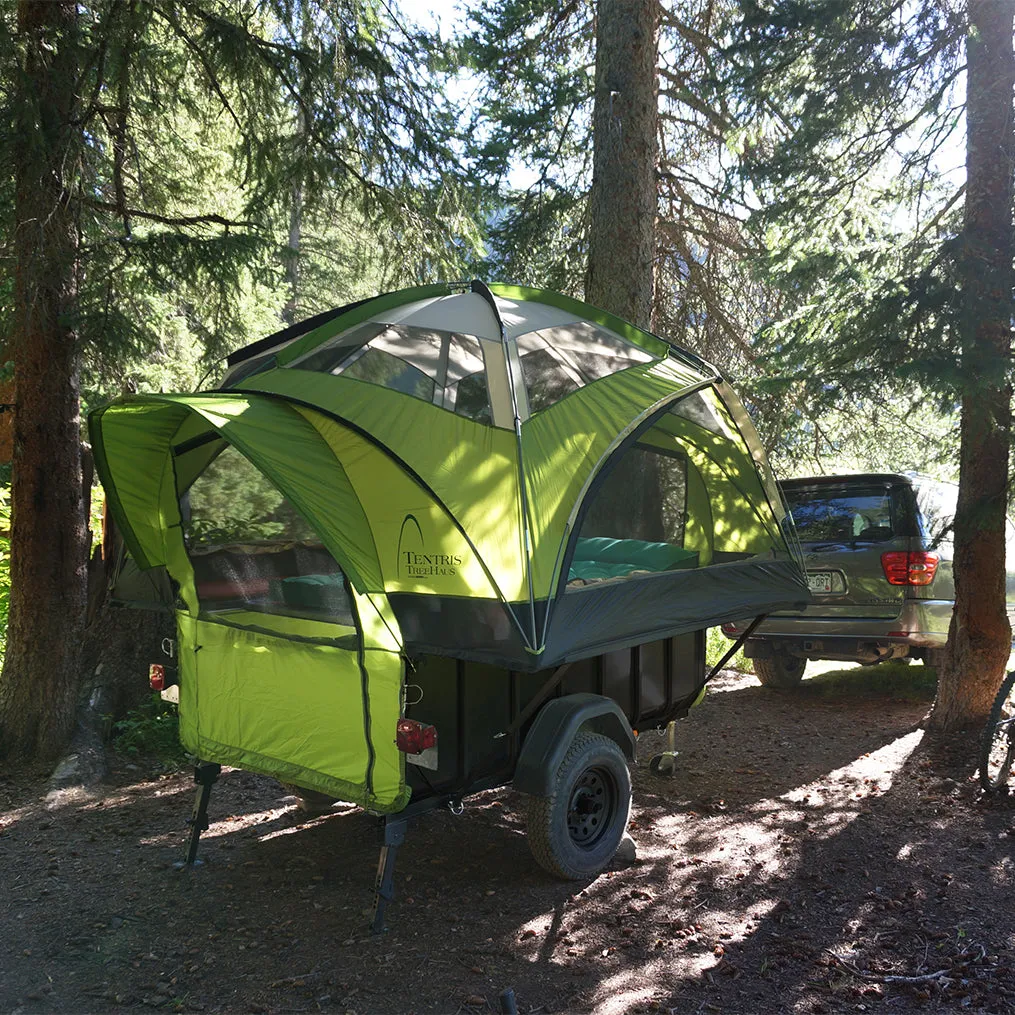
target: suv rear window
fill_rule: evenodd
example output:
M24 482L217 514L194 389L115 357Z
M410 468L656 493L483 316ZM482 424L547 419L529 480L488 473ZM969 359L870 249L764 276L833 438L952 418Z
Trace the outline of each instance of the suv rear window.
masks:
M883 542L901 533L899 497L883 486L863 487L823 487L817 488L784 488L784 492L799 538L803 542Z

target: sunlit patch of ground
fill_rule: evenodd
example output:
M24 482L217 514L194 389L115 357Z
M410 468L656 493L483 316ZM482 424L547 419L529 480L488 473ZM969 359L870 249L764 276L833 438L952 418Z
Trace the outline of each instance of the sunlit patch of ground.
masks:
M833 902L838 919L825 931L829 949L841 944L849 955L866 943L864 920L899 901L872 882L876 876L863 866L881 866L886 858L863 853L872 808L888 797L922 743L923 731L913 724L933 695L933 673L920 666L849 667L830 663L806 679L799 693L763 690L750 675L723 673L696 722L695 712L680 725L678 770L672 779L649 777L638 781L650 794L647 807L637 807L634 818L641 862L652 867L653 899L634 912L635 924L619 933L642 938L650 954L634 968L622 969L603 981L592 1006L597 1013L618 1011L616 997L634 997L647 979L674 984L669 1011L682 1012L679 984L720 985L752 975L737 956L754 953L754 975L768 981L777 970L806 956L821 959L810 934L798 939L791 928L811 907ZM729 720L740 727L740 740L727 742L722 735L724 710L756 699L786 718L782 724L759 721L752 731L749 705ZM861 867L857 894L842 859L814 864L823 851L839 858L840 845L855 837L858 850L852 861ZM664 734L648 732L638 746L644 761L665 744ZM815 886L787 909L787 885ZM799 1004L785 996L778 1011L812 1011L811 1000ZM771 780L774 768L782 790L775 795L755 792ZM808 759L793 779L793 756L803 749ZM855 708L856 701L887 704Z
M923 666L847 668L834 664L809 674L797 692L772 692L750 676L727 673L677 730L678 765L671 779L651 775L646 761L667 744L664 731L643 730L636 768L632 830L640 855L586 884L556 882L535 865L524 840L525 800L506 788L470 798L460 819L442 810L414 819L400 854L387 934L372 938L367 929L379 843L376 819L338 806L324 817L302 820L290 792L271 780L227 770L213 789L200 869L178 872L195 788L189 773L137 779L123 771L104 797L45 810L42 781L13 795L0 819L0 847L7 876L0 883L0 1011L75 1013L89 1011L474 1013L496 1011L501 990L513 988L521 1013L781 1015L858 1012L1015 1012L1015 914L1005 902L1012 889L1012 808L1004 799L984 807L971 780L945 777L928 760L918 724L930 700ZM947 967L948 975L907 986L884 978L934 973Z

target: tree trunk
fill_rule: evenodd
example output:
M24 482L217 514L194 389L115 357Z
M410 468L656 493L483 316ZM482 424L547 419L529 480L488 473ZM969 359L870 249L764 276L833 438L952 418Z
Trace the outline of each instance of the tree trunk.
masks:
M287 326L296 322L299 307L300 267L299 263L303 204L303 185L299 178L292 183L291 192L290 219L288 241L285 256L285 269L289 292L289 298L282 312L282 319Z
M281 315L285 325L292 325L299 319L301 278L300 259L304 205L304 178L298 169L290 186L290 213L288 243L284 258L285 271L290 295ZM313 101L306 65L301 65L300 92L301 101L296 113L296 130L295 147L300 161L306 158L309 132L306 109ZM305 0L300 7L301 42L304 49L312 48L314 41L313 16Z
M0 753L10 758L55 758L68 738L74 723L86 595L87 532L83 506L78 385L79 361L74 325L78 244L72 191L81 147L76 80L78 46L76 4L71 0L18 0L18 30L24 47L16 98L21 157L14 169L16 191L14 364L16 380L12 505L11 598L6 656L0 680Z
M653 302L658 146L658 91L657 64L660 9L657 0L600 0L597 14L595 92L593 119L593 179L589 199L589 256L585 287L585 300L644 328L650 328Z
M961 299L960 334L964 383L961 411L960 488L955 525L955 569L956 603L939 677L937 697L931 718L931 729L945 731L981 727L1003 675L1011 648L1011 633L1005 607L1005 527L1011 411L1011 392L1006 372L1009 366L1013 275L1013 100L1015 73L1012 38L1015 0L969 0L967 50L967 179L960 269Z

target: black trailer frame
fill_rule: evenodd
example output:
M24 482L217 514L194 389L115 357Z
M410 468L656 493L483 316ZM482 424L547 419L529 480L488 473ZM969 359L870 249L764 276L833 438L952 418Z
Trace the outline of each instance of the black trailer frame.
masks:
M395 862L412 818L443 805L460 814L465 796L511 783L518 791L547 796L549 784L577 731L591 730L612 738L630 762L635 758L636 730L659 727L686 715L706 685L765 617L757 617L712 670L706 673L704 629L563 664L552 670L527 673L447 657L427 656L408 659L404 715L437 729L438 745L417 757L407 755L406 782L413 792L408 806L381 819L382 843L375 882L372 932L383 931L387 904L393 899ZM200 761L195 769L196 794L184 867L195 862L200 834L208 827L207 808L211 790L221 767Z

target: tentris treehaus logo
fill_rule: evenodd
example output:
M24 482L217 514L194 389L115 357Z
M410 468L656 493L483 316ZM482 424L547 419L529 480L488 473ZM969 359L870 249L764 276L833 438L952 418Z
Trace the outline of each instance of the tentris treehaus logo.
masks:
M398 577L413 577L455 576L463 561L460 555L427 552L419 522L413 514L406 514L401 526L398 547Z

